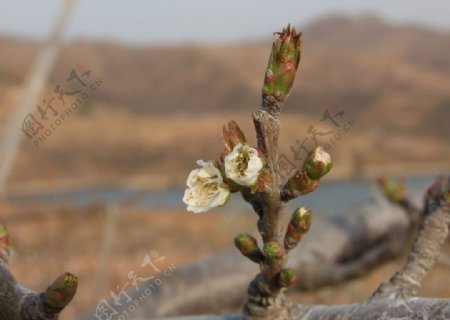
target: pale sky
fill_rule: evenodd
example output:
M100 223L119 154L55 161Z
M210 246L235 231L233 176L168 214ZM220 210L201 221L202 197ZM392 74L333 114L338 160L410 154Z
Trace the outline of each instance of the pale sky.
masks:
M328 0L270 0L231 0L227 1L205 0L78 0L66 34L67 39L91 38L124 41L143 44L174 44L182 42L227 42L266 37L290 22L297 26L305 25L322 16L332 13L360 14L369 12L378 14L392 23L417 23L441 30L450 30L450 0L348 0L344 1ZM0 0L0 33L41 38L47 35L63 0Z

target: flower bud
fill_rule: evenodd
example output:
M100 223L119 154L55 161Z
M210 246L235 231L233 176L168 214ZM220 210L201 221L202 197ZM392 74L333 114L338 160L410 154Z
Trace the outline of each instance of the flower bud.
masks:
M298 171L288 180L287 185L290 190L299 192L299 195L303 195L311 192L315 190L319 185L320 184L320 180L311 180L308 175L306 171Z
M298 280L294 270L291 268L286 268L282 269L279 275L279 286L283 288L286 288L292 285L298 281L296 280Z
M275 241L270 241L272 242L267 242L264 246L264 253L266 257L273 259L280 259L284 257L285 255L285 251L283 247L279 243Z
M285 95L288 95L295 78L301 54L301 33L297 33L296 30L288 25L282 32L278 33L278 38L273 43L272 49L265 75L263 90L263 94L273 96L276 93L281 93Z
M61 310L70 303L74 296L76 292L78 284L78 280L76 276L69 273L65 273L60 276L49 286L44 294L44 303L54 309Z
M312 215L311 211L303 207L302 207L295 210L288 225L284 240L285 249L289 250L293 249L300 241L303 235L307 233L311 225L312 219Z
M235 237L234 241L235 245L243 255L247 257L251 260L257 263L261 262L263 260L263 256L258 246L256 239L250 235L246 233L242 233Z
M325 151L324 151L322 147L316 147L309 155L305 161L303 165L303 169L307 174L309 178L313 180L317 180L324 176L331 170L332 166L330 155Z
M426 196L426 201L429 202L433 202L439 205L443 201L447 202L447 203L450 207L450 177L447 177L444 176L440 177L428 188Z
M2 259L8 260L8 259L10 252L10 237L9 232L1 223L0 225L0 258L4 258Z
M290 222L303 234L309 231L310 225L311 227L312 218L312 214L311 210L302 207L297 209L296 209L293 214Z
M377 182L380 187L385 195L388 199L388 200L392 202L397 203L406 197L406 188L404 179L400 178L401 179L396 179L390 178L380 177Z
M242 144L246 143L246 139L244 134L237 124L234 120L230 120L228 124L228 127L224 125L223 130L223 139L225 147L223 157L227 155L228 153L232 151L237 144Z

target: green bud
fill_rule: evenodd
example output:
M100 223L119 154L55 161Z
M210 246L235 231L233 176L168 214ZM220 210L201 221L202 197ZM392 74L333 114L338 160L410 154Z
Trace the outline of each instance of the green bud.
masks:
M246 233L242 233L235 237L234 241L235 245L244 256L257 263L261 262L263 258L262 252L260 250L257 243L256 239L250 235Z
M396 179L382 177L378 179L378 184L389 201L396 203L400 201L406 197L406 188L404 179L400 178L401 179Z
M309 193L315 190L319 186L320 182L320 180L311 180L308 175L306 171L298 171L288 180L287 185L290 190L294 190L298 192L302 195Z
M61 310L69 304L73 298L76 292L78 284L78 280L76 276L69 273L65 273L60 276L49 286L44 294L44 303L54 309Z
M296 280L298 280L294 270L291 268L286 268L282 270L279 275L279 283L280 287L285 288L286 288L292 285L298 281Z
M283 32L277 33L278 37L273 43L272 49L265 75L263 90L263 94L273 96L276 93L281 93L285 95L288 95L294 81L301 55L301 33L297 33L296 30L289 25L281 31Z
M272 242L267 242L264 246L264 253L266 257L273 259L280 259L284 257L285 256L285 252L284 247L279 244L279 243L275 241L270 241Z
M0 225L0 251L3 251L6 255L5 259L6 258L7 260L10 252L10 237L9 232L1 223Z
M312 214L311 210L305 208L305 207L301 207L296 209L293 213L290 221L300 232L304 234L305 233L309 230L312 220Z
M324 176L331 170L332 166L330 155L325 151L324 151L322 147L316 147L309 155L305 161L303 165L303 169L307 174L309 178L313 180L317 180Z
M284 240L285 249L289 250L293 249L300 241L303 235L308 232L312 222L312 212L302 207L295 210L288 225Z

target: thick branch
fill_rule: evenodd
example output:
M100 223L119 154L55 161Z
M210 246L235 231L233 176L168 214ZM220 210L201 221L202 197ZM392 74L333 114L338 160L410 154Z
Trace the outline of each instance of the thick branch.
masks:
M427 214L413 247L408 256L407 261L403 269L393 275L389 282L383 285L377 290L376 294L380 294L393 291L400 290L403 295L416 295L426 274L434 265L440 253L440 247L448 237L450 221L450 212L448 202L443 202L434 212Z
M419 298L401 299L387 296L382 298L356 304L337 306L324 306L320 305L310 306L301 306L303 305L294 306L291 310L293 320L362 320L396 320L411 320L427 319L440 320L450 319L450 300L446 299L435 299ZM244 317L237 315L224 315L222 316L202 316L188 317L164 318L164 320L191 320L195 319L208 320L242 320Z
M59 315L62 310L70 301L73 296L71 293L71 297L63 296L66 292L58 291L58 297L65 299L60 305L61 300L55 300L55 296L50 297L51 292L49 290L51 287L44 292L38 294L23 288L19 285L11 274L6 264L0 261L0 319L9 320L53 320L58 319Z
M19 285L10 271L7 264L9 255L9 234L5 228L0 224L0 320L53 320L58 319L60 313L70 302L75 294L77 287L77 278L71 274L66 273L57 278L43 293L34 293L24 288Z
M448 319L450 315L450 300L446 299L438 299L416 298L407 299L395 298L391 296L387 296L380 299L370 300L366 302L342 306L319 306L305 307L300 305L295 308L293 320L333 320L337 319L344 320L385 320L404 319L413 320L426 319L441 320Z

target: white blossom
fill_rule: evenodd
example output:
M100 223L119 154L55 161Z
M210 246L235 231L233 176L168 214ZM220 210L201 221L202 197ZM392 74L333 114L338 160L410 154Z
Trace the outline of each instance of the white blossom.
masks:
M310 211L304 207L302 207L299 209L299 213L300 217L302 217Z
M204 212L214 207L221 206L226 203L230 196L230 192L228 186L224 182L219 169L214 166L212 162L206 162L198 159L197 164L202 167L200 168L192 170L189 175L186 183L188 188L185 191L183 201L187 206L187 210L196 213Z
M330 155L321 147L317 147L314 151L314 154L313 159L316 161L321 162L325 165L328 165L331 161Z
M225 156L224 163L225 167L225 171L226 177L241 185L246 186L251 186L255 184L258 178L260 172L263 166L262 161L258 154L257 150L253 148L246 144L237 144L229 154Z

